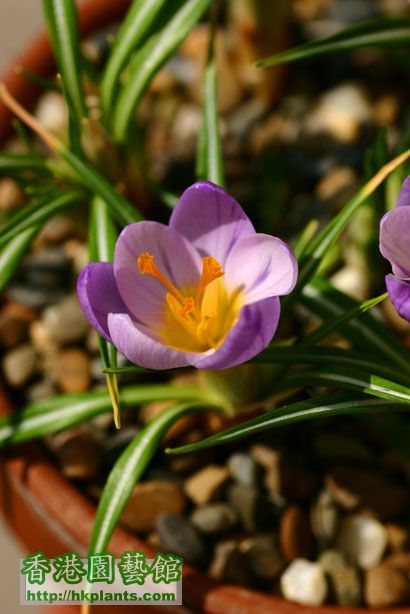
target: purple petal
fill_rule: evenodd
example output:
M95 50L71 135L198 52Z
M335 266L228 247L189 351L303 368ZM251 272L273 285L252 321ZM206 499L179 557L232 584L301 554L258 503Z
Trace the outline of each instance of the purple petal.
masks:
M183 235L192 242L202 256L211 255L223 265L227 255L239 238L255 233L251 222L235 199L217 185L206 181L202 181L194 184L183 193L171 215L169 225Z
M404 180L398 198L396 206L399 207L406 206L410 206L410 176Z
M404 281L399 279L390 273L385 279L389 297L394 306L401 317L410 322L410 284Z
M289 246L278 238L269 235L256 233L238 241L230 253L225 263L225 283L232 290L242 287L245 292L245 303L248 304L260 301L266 298L288 294L293 288L296 282L298 269L297 262Z
M82 270L78 278L77 285L77 293L80 305L86 317L93 328L102 336L109 341L111 341L107 320L108 313L129 313L118 291L114 275L113 264L109 262L91 262Z
M132 362L142 367L159 370L187 366L190 364L183 352L168 347L151 337L147 328L139 324L135 324L131 319L129 315L123 314L110 314L108 318L108 325L113 343L119 350L124 355Z
M401 279L410 279L410 207L402 206L386 213L383 217L380 224L380 251L385 258L390 261L394 274Z
M203 355L191 355L191 365L201 369L223 369L243 363L252 358L265 348L272 338L276 330L280 314L280 302L278 298L269 298L254 304L243 307L237 323L228 334L224 342L213 354Z
M153 327L159 327L163 322L166 302L165 297L169 290L157 279L148 274L140 274L136 260L142 252L148 252L154 255L156 266L165 277L180 290L189 287L195 287L198 282L202 265L200 256L184 237L176 231L156 222L145 221L128 225L122 232L117 242L114 260L114 272L119 292L136 320Z

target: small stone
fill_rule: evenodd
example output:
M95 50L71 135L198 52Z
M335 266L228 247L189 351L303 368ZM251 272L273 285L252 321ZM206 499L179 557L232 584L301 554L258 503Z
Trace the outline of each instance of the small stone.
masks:
M347 166L340 166L332 169L319 181L316 187L316 194L320 200L330 202L333 207L338 208L348 202L358 189L359 180L356 172L351 168Z
M213 559L208 572L211 577L223 581L244 586L250 585L252 580L248 557L240 549L236 541L232 540L217 543L215 550Z
M338 523L338 518L339 516L338 509L333 499L327 490L322 490L312 504L310 512L310 516L312 531L318 541L325 544L331 542L335 535Z
M47 222L38 235L35 241L35 246L39 245L43 246L63 242L70 238L75 233L74 224L68 218L62 215L56 215Z
M194 526L203 533L208 534L212 534L230 530L238 523L238 517L236 512L229 504L216 502L195 509L191 516L191 521Z
M45 288L66 287L71 274L71 267L68 259L60 248L56 247L51 247L30 253L24 261L23 272L25 280L28 284L38 288Z
M228 500L236 511L245 530L252 532L268 530L275 524L278 514L275 505L261 494L259 490L244 485L234 484L228 488Z
M196 565L202 565L207 564L209 557L209 551L205 540L190 522L183 516L179 514L174 514L163 514L158 517L156 524L162 547L174 554L181 556L187 562Z
M401 571L410 576L410 552L397 552L392 554L387 558L382 563L393 568Z
M36 372L37 358L36 353L30 344L23 344L6 353L3 360L3 367L4 375L8 383L13 387L19 387L27 383Z
M88 264L89 260L88 248L87 244L81 241L75 239L71 239L64 243L64 252L71 262L75 275L78 275L87 264Z
M7 303L0 312L0 343L3 347L8 349L20 344L27 339L28 333L29 325L35 318L35 312L25 306L13 303Z
M78 393L86 391L89 387L91 379L90 376L90 360L89 355L77 348L72 348L61 351L57 356L54 371L58 385L64 393Z
M157 521L161 515L179 514L183 511L185 504L185 499L180 488L176 483L166 480L150 480L139 483L135 486L125 507L120 520L126 525L135 531L145 533L154 529Z
M372 608L385 608L408 604L410 597L410 584L408 576L402 572L385 564L382 564L367 571L365 576L364 591L365 600L367 605Z
M388 533L384 526L377 520L366 516L355 515L346 517L342 520L336 540L336 545L348 558L352 563L364 569L370 569L380 562L388 542Z
M10 286L7 291L8 298L12 301L36 310L42 309L50 305L53 305L62 299L66 292L65 288L59 288L55 287L47 288L39 288L32 285L16 283Z
M53 438L52 445L58 458L62 472L67 478L84 481L98 477L101 457L100 452L100 446L88 430L79 428L77 429L73 428L60 433Z
M82 340L88 331L89 326L78 302L77 296L73 294L65 298L56 305L50 307L44 312L42 320L44 324L47 328L53 340L57 343L62 345L76 342Z
M104 464L108 467L112 467L112 466L119 456L128 445L138 434L141 430L137 426L131 425L125 425L119 430L109 434L104 443ZM104 423L103 428L111 424L111 416L104 415L104 417L110 417L110 423Z
M43 379L35 383L28 387L25 393L26 398L28 402L35 403L44 400L53 396L57 393L55 387L51 381L47 379Z
M351 84L342 84L327 92L322 95L316 107L309 115L305 126L308 133L313 134L328 133L336 140L346 143L353 142L358 138L361 126L372 121L372 109L367 97L361 89L355 85Z
M0 212L6 212L11 211L24 204L25 199L24 194L18 184L13 180L9 178L2 178L0 181Z
M251 569L254 574L260 578L272 581L279 575L284 568L286 564L279 549L277 537L273 533L255 535L245 539L240 545L241 550L246 553L249 560Z
M336 602L339 606L349 606L354 607L361 605L361 583L359 574L356 568L348 564L344 556L336 550L327 550L321 554L318 561L328 576Z
M313 548L313 542L312 535L308 519L302 510L297 506L291 506L286 508L280 520L279 539L281 550L286 560L289 562L295 559L304 558L309 558Z
M388 535L388 543L391 550L395 552L400 552L410 550L410 532L409 528L402 526L394 524L387 524L385 527L387 531Z
M382 476L375 473L354 467L340 466L333 469L325 478L326 487L336 502L345 509L351 511L361 507L369 510L383 520L392 520L398 517L406 510L409 500L409 493L402 487L392 482L388 481Z
M229 470L225 467L214 465L208 465L187 479L185 483L185 491L188 496L195 504L199 505L207 503L215 499L220 495L225 484L229 477Z
M68 124L68 114L67 105L62 95L56 92L52 92L50 91L43 94L40 98L35 110L35 116L44 127L60 136L65 135Z
M49 330L41 320L35 320L30 326L29 332L30 340L33 346L38 353L42 355L46 355L51 354L54 356L56 353L58 348L57 344L53 339L51 335Z
M253 458L247 454L239 452L231 455L227 460L227 464L231 477L238 483L247 486L255 486L257 483L259 475L259 470L258 466Z
M325 601L327 593L327 582L323 571L320 565L304 559L295 559L289 566L282 575L280 580L281 590L284 597L290 601L309 606L319 606Z

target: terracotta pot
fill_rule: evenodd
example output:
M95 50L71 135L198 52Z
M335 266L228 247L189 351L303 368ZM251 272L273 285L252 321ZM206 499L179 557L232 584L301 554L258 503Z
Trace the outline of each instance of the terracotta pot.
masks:
M63 552L75 550L81 555L86 555L95 513L95 506L63 477L38 444L33 443L20 446L3 453L0 468L0 502L5 518L29 554L40 549L51 557ZM183 588L184 604L197 612L203 611L209 614L312 614L360 614L363 610L332 607L304 607L289 603L279 598L235 586L221 584L209 578L202 572L186 566L184 570ZM84 35L121 17L131 0L89 0L80 7L80 29ZM32 71L45 75L50 74L53 68L52 54L47 38L43 35L33 41L12 66L20 65ZM12 67L3 80L15 97L28 107L39 93L32 83L17 75ZM140 549L152 556L153 552L144 542L121 528L117 528L107 549L118 556L126 550ZM10 114L0 103L0 139L4 140L10 133ZM0 413L4 415L12 411L13 407L4 388L0 388ZM378 614L409 614L410 610L406 609L377 610ZM137 611L153 613L159 609L154 606L144 607L139 606ZM56 612L78 612L78 608L59 606ZM113 610L108 605L95 608L107 614ZM175 612L181 609L174 606L166 610ZM48 607L45 612L53 611Z

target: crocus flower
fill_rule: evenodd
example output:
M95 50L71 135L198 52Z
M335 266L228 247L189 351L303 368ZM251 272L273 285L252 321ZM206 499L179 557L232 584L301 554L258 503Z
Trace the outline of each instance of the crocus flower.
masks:
M277 327L280 311L279 297L293 290L297 275L297 263L289 247L282 240L269 235L256 233L252 224L238 203L225 191L210 182L201 181L191 186L184 192L172 213L168 226L152 221L143 221L131 224L124 228L117 241L113 263L92 261L81 273L78 280L78 298L89 323L132 362L147 368L161 369L191 365L203 369L222 369L245 362L260 352L271 340Z
M380 250L383 256L391 263L393 273L386 276L386 284L389 297L400 316L410 322L410 177L407 177L402 186L395 209L388 212L383 216L380 226Z

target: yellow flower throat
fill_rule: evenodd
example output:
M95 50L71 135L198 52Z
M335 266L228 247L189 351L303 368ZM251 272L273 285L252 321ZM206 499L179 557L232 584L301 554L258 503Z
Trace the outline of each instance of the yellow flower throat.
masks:
M229 294L222 278L224 273L219 262L211 256L202 257L202 272L197 285L180 290L162 274L156 265L154 257L151 253L142 252L136 260L140 274L148 274L159 280L168 290L164 307L165 311L165 325L158 328L158 332L165 344L179 350L191 352L204 352L220 346L229 331L236 323L242 303L240 291Z

